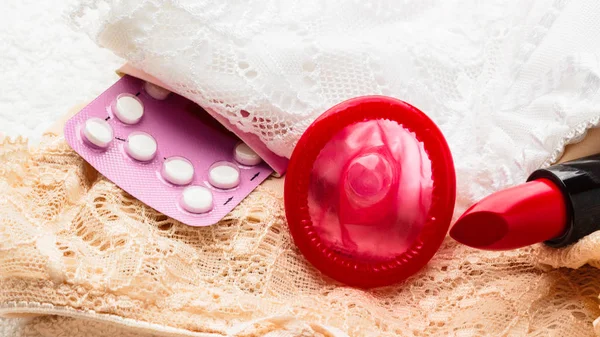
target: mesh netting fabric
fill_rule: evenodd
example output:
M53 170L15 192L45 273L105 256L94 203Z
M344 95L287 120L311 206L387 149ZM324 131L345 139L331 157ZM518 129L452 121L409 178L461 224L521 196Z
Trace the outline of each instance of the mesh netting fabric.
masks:
M505 253L476 251L446 240L439 252L424 270L405 282L391 287L367 291L346 287L324 277L307 263L291 241L282 210L280 179L273 179L261 186L219 224L204 228L191 228L162 215L133 198L96 172L68 147L61 135L49 133L43 137L41 149L28 149L25 141L4 141L0 146L0 216L2 220L0 254L0 313L16 316L34 314L41 316L5 328L14 336L38 337L79 336L267 336L274 337L319 336L538 336L593 336L593 321L599 316L600 270L587 266L576 269L555 269L545 271L537 267L535 257L539 248L529 248Z

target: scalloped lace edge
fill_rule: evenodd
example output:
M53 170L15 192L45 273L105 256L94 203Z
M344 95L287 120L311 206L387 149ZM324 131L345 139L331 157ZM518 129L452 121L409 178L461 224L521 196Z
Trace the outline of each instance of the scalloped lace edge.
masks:
M574 127L570 129L570 131L561 138L558 144L541 166L543 168L550 166L556 163L563 156L566 146L578 143L582 141L585 137L587 133L590 129L595 128L600 126L600 114L587 121L579 124Z

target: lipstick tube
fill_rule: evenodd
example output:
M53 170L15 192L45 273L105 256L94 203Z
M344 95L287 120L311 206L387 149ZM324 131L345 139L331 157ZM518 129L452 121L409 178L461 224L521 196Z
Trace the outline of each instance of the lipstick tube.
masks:
M555 247L562 247L573 243L599 229L600 229L600 154L590 156L553 166L548 168L535 170L529 177L528 181L543 179L549 180L559 188L566 204L567 214L563 234L545 241L548 246Z
M451 228L449 235L459 242L475 248L487 250L510 250L542 242L551 247L563 247L571 244L600 228L600 153L534 171L524 184L503 190L486 197L468 209Z

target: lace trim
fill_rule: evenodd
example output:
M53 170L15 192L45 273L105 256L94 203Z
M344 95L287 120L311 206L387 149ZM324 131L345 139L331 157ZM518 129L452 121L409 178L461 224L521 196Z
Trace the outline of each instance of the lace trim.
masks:
M555 149L551 152L550 156L545 160L541 167L544 168L552 165L556 163L562 156L567 145L575 144L582 141L585 137L587 133L590 129L600 127L600 115L585 122L579 124L573 128L559 140L558 144Z
M31 315L29 314L50 315L57 315L79 319L89 320L113 324L121 326L133 328L139 332L158 333L166 337L220 337L225 336L222 334L193 332L186 330L133 319L110 314L98 313L93 310L84 311L78 310L71 307L54 305L51 303L29 302L24 301L14 302L0 302L0 315L8 316L6 315L17 316L22 314Z
M55 315L96 322L112 324L124 328L130 328L137 333L159 334L165 337L221 337L226 335L221 334L194 332L190 331L148 322L125 318L116 315L97 313L94 310L84 311L77 310L71 307L63 306L56 306L50 303L28 302L20 301L22 302L14 302L0 303L0 315L6 315L17 316L21 314L26 314L29 318L31 314L48 315ZM274 316L264 318L241 324L228 330L226 336L238 336L242 335L247 336L249 331L254 329L257 325L273 323L285 328L273 331L294 332L285 326L293 324L300 325L302 322L291 316ZM347 337L347 335L337 328L325 326L318 324L313 324L315 331L321 333L324 337L328 336L335 337Z

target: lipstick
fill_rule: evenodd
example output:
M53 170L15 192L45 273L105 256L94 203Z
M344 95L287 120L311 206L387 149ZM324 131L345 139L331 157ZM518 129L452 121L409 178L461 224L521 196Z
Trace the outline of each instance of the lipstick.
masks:
M563 247L575 242L600 228L600 154L598 154L537 170L532 173L524 184L503 190L486 197L468 209L459 219L450 230L450 236L459 242L471 247L487 250L510 250L542 242L551 247Z

